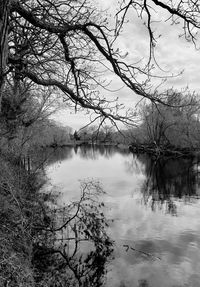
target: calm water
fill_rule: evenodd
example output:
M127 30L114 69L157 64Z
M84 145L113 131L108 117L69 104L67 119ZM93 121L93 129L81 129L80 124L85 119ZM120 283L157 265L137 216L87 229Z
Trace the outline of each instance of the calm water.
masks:
M153 287L184 286L196 287L200 285L200 186L199 167L196 159L162 160L156 161L144 155L138 156L112 148L94 148L84 147L76 149L68 148L55 153L52 157L47 168L47 174L53 184L63 191L62 201L68 202L78 198L80 194L79 188L80 180L91 179L96 179L101 182L106 193L102 199L106 205L105 211L110 223L108 230L110 236L115 242L115 252L107 267L108 271L106 278L106 287L122 287L149 286Z

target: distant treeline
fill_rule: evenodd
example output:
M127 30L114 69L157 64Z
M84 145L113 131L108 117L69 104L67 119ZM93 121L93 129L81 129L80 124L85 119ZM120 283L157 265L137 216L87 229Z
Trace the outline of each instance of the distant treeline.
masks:
M137 116L137 119L139 123L137 126L130 127L125 130L117 131L112 127L106 126L100 129L96 126L92 126L82 130L81 132L75 135L75 138L86 142L95 143L125 144L136 148L140 150L147 148L157 149L180 150L190 150L199 149L200 145L200 123L199 116L200 108L198 99L192 95L184 96L178 93L173 92L168 94L164 105L158 103L156 104L152 102L150 103L145 102L139 105Z

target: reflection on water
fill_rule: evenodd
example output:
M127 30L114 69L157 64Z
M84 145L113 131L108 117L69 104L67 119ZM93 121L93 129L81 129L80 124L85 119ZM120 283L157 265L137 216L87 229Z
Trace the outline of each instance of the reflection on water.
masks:
M53 149L55 148L42 149L44 148L39 149L36 151L34 150L31 154L32 165L37 168L38 167L44 166L46 165L50 165L54 163L62 161L66 159L70 160L73 156L73 149L70 147L63 147L65 148L61 148Z
M37 287L46 286L59 287L63 286L84 287L90 286L97 287L104 286L107 263L113 252L113 242L108 235L107 230L108 224L103 212L104 204L100 201L100 197L104 192L99 182L93 180L82 182L80 186L80 199L69 204L59 205L57 203L58 195L52 194L42 194L46 198L44 205L41 202L42 210L38 210L38 214L42 211L43 217L39 219L42 228L38 228L38 236L34 238L33 249L32 265L34 269L34 280Z
M115 148L117 147L109 146L100 145L98 146L88 145L84 145L78 148L74 151L80 155L80 157L88 159L93 159L95 160L100 158L98 157L112 158L114 154L119 153L123 154L127 154L129 153L128 150L122 150Z
M195 199L199 198L199 192L198 187L200 182L199 177L198 170L194 170L198 166L194 164L194 160L190 158L184 159L185 158L175 159L166 159L162 158L156 161L149 157L141 156L138 159L145 164L145 172L146 178L141 189L143 195L144 203L150 205L153 211L157 208L165 208L166 212L170 213L173 215L177 215L177 207L175 203L175 199L180 199L189 202Z
M65 151L60 152L56 162L56 152L49 161L47 173L51 180L52 184L58 185L63 191L63 200L67 202L78 197L78 180L92 178L100 180L107 194L102 197L107 206L106 215L110 223L108 230L111 237L115 242L115 255L108 268L106 287L139 286L163 287L174 286L200 286L200 205L199 196L200 192L199 167L197 159L161 159L156 161L145 155L136 156L128 152L111 147L80 147L76 149L69 148Z

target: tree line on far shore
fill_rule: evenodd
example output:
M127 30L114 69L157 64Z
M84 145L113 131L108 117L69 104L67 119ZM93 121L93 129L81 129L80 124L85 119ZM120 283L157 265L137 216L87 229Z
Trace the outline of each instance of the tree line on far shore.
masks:
M126 130L116 130L111 126L107 126L100 128L97 126L90 126L80 131L79 133L75 132L75 139L90 143L123 144L136 147L147 146L172 149L198 149L200 141L200 122L199 115L200 107L198 99L194 95L188 94L183 96L183 94L172 91L168 96L165 105L161 104L155 104L151 102L144 102L139 105L138 112L138 125L131 128L127 128Z

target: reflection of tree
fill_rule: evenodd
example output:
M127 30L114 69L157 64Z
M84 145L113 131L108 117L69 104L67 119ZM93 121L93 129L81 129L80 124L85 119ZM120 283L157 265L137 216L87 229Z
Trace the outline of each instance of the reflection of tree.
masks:
M36 150L31 151L30 154L31 165L36 168L39 167L56 163L56 162L68 159L71 159L73 156L73 150L75 154L79 154L81 158L88 159L96 160L101 156L102 156L109 159L116 153L127 154L131 153L127 150L121 150L116 147L112 146L96 145L87 145L78 146L72 147L68 146L70 147L55 148L57 149L51 148L44 148Z
M111 241L106 232L107 222L101 209L104 204L99 202L98 197L103 191L99 183L90 181L81 183L81 196L78 201L62 208L57 207L50 210L49 218L51 219L48 226L41 231L42 237L34 244L35 254L33 263L39 275L35 278L40 286L53 286L102 286L106 269L106 263L113 250ZM56 284L67 284L65 285L54 285Z
M79 153L82 158L97 160L100 157L98 156L102 156L106 158L111 158L118 150L117 148L113 146L99 145L83 145L79 147Z
M1 157L0 174L0 282L0 286L7 286L11 287L20 286L39 287L82 286L102 286L106 269L106 263L109 256L112 252L112 242L106 233L107 223L103 213L103 203L99 202L98 196L103 193L101 186L95 182L83 182L81 186L81 196L79 200L63 207L59 207L57 204L59 194L55 193L54 189L52 193L42 192L42 188L45 182L42 173L28 173L21 165L8 161Z
M131 158L125 161L125 164L126 172L132 174L140 174L142 173L144 168L144 164L141 163L141 161L139 161L137 155L135 155L133 154Z
M97 160L99 156L99 154L100 154L98 149L92 145L83 145L79 147L78 152L81 158L88 159Z
M142 280L138 280L138 284L137 287L148 287L149 285L147 280L145 279L140 279ZM120 283L119 287L127 287L129 286L124 283L124 282L120 282Z
M47 165L50 165L63 160L72 158L73 154L73 148L71 147L61 147L63 148L59 148L53 149L55 148L49 148L33 150L30 152L30 156L31 164L33 169L37 169L43 167Z
M151 202L151 207L153 211L157 207L163 208L165 206L167 212L175 215L177 211L174 199L180 198L184 198L186 200L190 200L190 196L191 197L197 196L197 175L193 168L193 159L183 159L185 158L177 159L168 159L162 158L156 161L152 158L143 156L142 160L145 161L146 171L146 180L144 183L142 190L144 198L144 202L147 203Z

